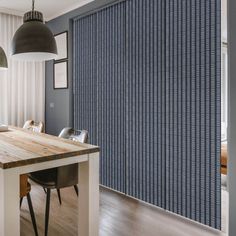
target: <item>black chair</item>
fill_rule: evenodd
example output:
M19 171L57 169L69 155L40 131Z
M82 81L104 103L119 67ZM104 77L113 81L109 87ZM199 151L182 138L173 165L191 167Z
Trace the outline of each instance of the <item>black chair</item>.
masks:
M61 198L60 189L62 188L74 186L77 196L78 194L78 186L77 188L78 180L78 164L71 164L73 165L64 166L56 168L45 170L34 172L29 174L30 179L42 186L45 190L47 196L46 199L45 225L45 236L49 235L48 234L49 215L51 190L56 189L58 194L60 205L61 203ZM75 130L71 128L64 128L60 133L59 137L83 143L86 143L88 140L88 132L84 130L80 131L81 130Z
M28 181L28 175L26 174L24 174L20 176L20 207L21 207L24 197L28 198L27 199L28 204L30 212L32 222L35 234L35 236L38 236L38 233L36 221L33 207L30 193L31 189L31 185ZM32 131L32 132L41 133L44 131L44 125L42 122L36 123L36 122L32 120L27 120L29 121L26 121L23 127L23 129L26 129Z
M35 236L38 236L38 233L36 221L33 207L30 193L31 189L31 185L28 181L28 177L27 174L25 174L20 176L20 209L24 198L25 197L27 197L28 207L29 205L30 214L33 226L34 232L35 232Z

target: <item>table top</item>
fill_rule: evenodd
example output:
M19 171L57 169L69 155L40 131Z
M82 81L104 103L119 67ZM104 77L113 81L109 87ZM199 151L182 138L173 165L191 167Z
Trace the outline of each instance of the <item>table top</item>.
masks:
M99 152L99 147L60 138L54 136L41 133L37 133L20 128L13 127L9 127L9 131L5 132L0 132L0 168L5 169L33 164L59 159L88 154Z

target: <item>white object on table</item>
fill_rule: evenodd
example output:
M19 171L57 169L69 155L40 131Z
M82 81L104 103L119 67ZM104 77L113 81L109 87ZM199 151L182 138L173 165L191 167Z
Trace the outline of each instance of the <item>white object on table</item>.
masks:
M4 132L8 131L8 126L0 124L0 132Z

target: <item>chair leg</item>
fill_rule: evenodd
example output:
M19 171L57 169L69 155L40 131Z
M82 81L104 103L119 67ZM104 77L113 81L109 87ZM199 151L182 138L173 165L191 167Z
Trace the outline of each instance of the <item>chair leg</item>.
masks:
M74 188L77 195L78 197L78 186L76 185L74 185Z
M20 208L21 208L23 200L23 197L21 197L20 200Z
M51 189L47 189L47 194L46 205L45 220L45 236L49 235L48 234L49 217L50 205L50 201Z
M35 218L35 216L32 203L30 193L27 194L27 199L30 212L32 222L34 230L36 236L38 236L37 226Z
M61 198L60 189L57 189L57 192L60 205L62 204Z

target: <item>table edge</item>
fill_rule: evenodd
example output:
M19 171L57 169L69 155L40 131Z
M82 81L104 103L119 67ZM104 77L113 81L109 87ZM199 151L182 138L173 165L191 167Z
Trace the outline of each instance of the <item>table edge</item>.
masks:
M48 156L38 157L26 160L19 161L19 160L14 162L8 163L0 163L0 169L4 169L3 170L14 168L21 167L29 165L41 163L51 161L60 160L58 159L63 159L71 157L78 156L95 153L100 152L100 148L99 147L96 147L92 148L83 150L65 153L59 154L54 154L50 156Z

